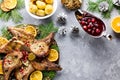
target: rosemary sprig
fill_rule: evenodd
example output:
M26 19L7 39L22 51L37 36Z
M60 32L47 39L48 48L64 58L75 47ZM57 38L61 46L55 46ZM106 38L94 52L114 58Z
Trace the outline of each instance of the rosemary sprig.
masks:
M17 4L16 8L15 8L8 12L5 12L0 9L0 19L5 20L3 21L7 21L11 19L12 19L13 22L17 23L22 21L23 19L19 12L20 9L24 7L24 0L17 0ZM0 4L2 1L3 0L0 0Z
M110 18L111 16L111 12L113 9L114 8L118 9L119 13L120 11L120 9L116 8L113 3L112 0L98 0L95 2L94 2L90 0L88 2L88 10L94 12L100 12L101 14L103 18ZM109 5L109 8L107 12L101 12L99 10L99 4L104 1L107 1Z

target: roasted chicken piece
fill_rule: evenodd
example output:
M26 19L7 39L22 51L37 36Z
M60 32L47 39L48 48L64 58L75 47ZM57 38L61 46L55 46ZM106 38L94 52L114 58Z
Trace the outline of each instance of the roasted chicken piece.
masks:
M31 44L30 49L36 56L40 57L44 57L48 55L49 47L54 37L54 33L50 33L46 38L40 40L34 41L32 45Z
M0 53L9 53L14 50L17 50L23 45L25 44L21 41L20 41L16 39L18 38L14 37L10 40L9 41L9 42L4 45L0 47Z
M63 69L57 64L51 62L45 59L46 60L44 60L40 62L32 61L31 63L35 69L43 71L44 70L49 70L47 71L52 70L59 71Z
M23 56L21 52L19 51L14 51L6 55L3 61L3 70L4 76L4 80L8 80L11 72L13 71L11 70L15 70L13 69L20 67L22 64L20 60L22 57Z
M28 64L28 66L22 66L18 69L17 70L15 73L16 80L28 80L29 75L34 71L34 69L31 64Z
M20 28L12 27L8 27L9 32L10 31L13 36L17 37L17 39L26 43L28 42L32 42L34 39L35 38L34 35L31 34L25 31L24 29Z

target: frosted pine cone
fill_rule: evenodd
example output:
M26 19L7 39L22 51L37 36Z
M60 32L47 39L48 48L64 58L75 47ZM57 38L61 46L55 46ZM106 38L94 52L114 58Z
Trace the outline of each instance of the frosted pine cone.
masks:
M108 11L109 7L109 6L108 2L104 1L99 4L99 9L101 12L105 12Z
M120 0L113 0L113 4L117 6L120 6Z

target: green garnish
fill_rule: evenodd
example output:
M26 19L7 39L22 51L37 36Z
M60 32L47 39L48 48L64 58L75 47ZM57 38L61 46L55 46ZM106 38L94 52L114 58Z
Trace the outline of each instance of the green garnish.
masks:
M56 71L44 71L42 72L43 74L43 80L51 80L55 77L56 73Z
M12 36L8 30L7 31L7 27L3 27L1 30L2 34L2 36L8 39L8 40L12 38Z
M110 18L112 10L115 8L118 9L118 10L120 14L120 9L117 8L119 7L114 6L113 1L111 0L98 0L95 2L94 2L90 0L88 2L88 10L94 12L100 12L102 16L104 17L102 18ZM101 12L99 10L99 4L104 1L108 1L107 2L109 5L108 11L104 12Z
M43 25L43 24L38 26L38 32L40 32L40 34L38 34L36 38L39 39L46 37L49 33L53 32L57 32L58 30L58 28L56 26L55 28L53 22L49 22L48 24Z
M13 22L17 23L22 21L23 19L23 18L19 12L20 9L24 7L24 0L17 0L17 4L16 8L13 9L8 12L5 12L0 9L0 19L5 20L3 21L7 21L11 19L12 19ZM0 0L0 4L2 1L3 0Z
M51 49L55 49L55 50L59 51L59 49L57 45L55 44L54 44L50 46Z

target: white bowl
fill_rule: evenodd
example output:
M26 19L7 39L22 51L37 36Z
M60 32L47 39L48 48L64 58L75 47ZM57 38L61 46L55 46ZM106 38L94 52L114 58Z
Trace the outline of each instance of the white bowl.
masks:
M54 0L53 5L53 12L51 14L44 16L40 17L42 16L38 16L34 14L32 14L29 10L29 6L30 0L25 0L25 7L29 15L36 19L45 19L51 17L55 12L57 8L57 0Z

